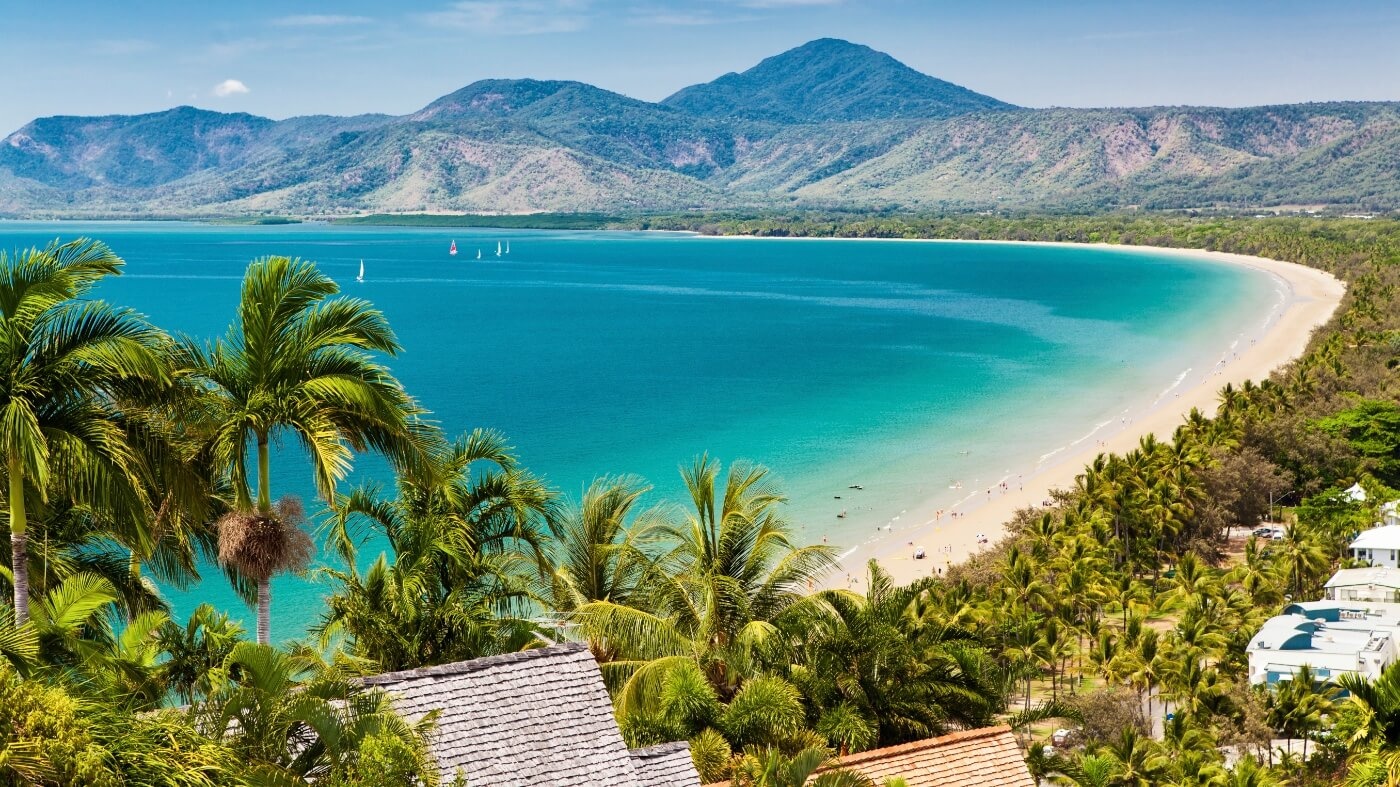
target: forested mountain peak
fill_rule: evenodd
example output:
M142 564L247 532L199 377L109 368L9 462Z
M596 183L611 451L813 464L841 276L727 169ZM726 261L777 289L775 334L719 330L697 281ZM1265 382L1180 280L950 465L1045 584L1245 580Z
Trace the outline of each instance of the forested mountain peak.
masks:
M807 122L942 118L978 111L1012 108L1009 104L914 70L889 55L865 46L834 38L821 38L768 58L744 72L727 74L709 83L688 87L665 99L663 104L699 114L793 123Z

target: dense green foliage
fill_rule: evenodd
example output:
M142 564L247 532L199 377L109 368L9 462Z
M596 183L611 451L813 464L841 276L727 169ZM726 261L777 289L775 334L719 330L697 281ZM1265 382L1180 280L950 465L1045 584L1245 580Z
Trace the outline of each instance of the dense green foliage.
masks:
M660 103L700 116L802 124L837 121L940 118L980 111L1010 109L1011 105L911 69L890 56L864 46L825 37L767 59L743 73L727 74L707 83L686 87Z
M591 213L535 213L522 215L466 214L374 214L334 219L335 224L419 227L463 227L517 229L599 229L620 219L603 214Z
M1341 308L1299 359L1266 380L1223 388L1215 414L1191 413L1169 442L1145 437L1133 452L1099 457L1049 508L1016 516L1005 540L946 575L899 588L873 564L859 592L818 587L835 556L829 547L795 543L781 493L762 467L698 458L684 469L685 500L652 505L644 480L601 476L578 501L562 499L517 463L502 436L476 431L450 442L434 432L369 350L394 351L393 335L370 305L342 297L310 264L277 258L254 261L231 332L212 346L171 339L133 314L89 300L63 277L116 275L121 262L98 243L57 246L5 259L0 284L21 290L41 280L32 309L0 297L0 335L27 337L42 365L16 355L14 374L51 374L49 388L6 389L12 403L80 431L39 430L57 446L46 455L12 438L5 534L40 550L0 574L6 591L32 569L28 620L0 608L0 784L403 784L436 782L425 744L433 719L409 726L353 676L512 651L563 639L586 641L601 665L630 745L688 739L702 777L759 785L797 784L831 757L1007 719L1018 729L1035 773L1078 784L1383 784L1400 770L1400 666L1372 685L1343 681L1348 696L1306 674L1272 692L1248 686L1244 648L1260 623L1290 598L1314 598L1350 539L1394 493L1400 360L1400 225L1390 221L1189 219L1185 217L761 219L704 216L653 220L666 227L776 235L995 238L1147 243L1240 251L1302 262L1333 272L1351 285ZM195 579L195 555L222 553L233 531L245 537L228 574L248 597L300 537L295 507L273 506L258 445L278 430L305 441L328 515L327 546L353 567L370 532L393 548L363 569L321 569L331 586L318 654L303 646L254 645L224 613L203 606L185 624L170 619L159 589ZM384 452L397 468L394 484L337 488L355 453ZM1240 536L1284 510L1291 527L1275 542ZM1044 723L1076 726L1078 735L1047 752ZM1359 480L1374 503L1356 503L1338 491ZM823 784L863 783L855 776L825 770ZM38 458L68 462L84 460L43 476ZM48 335L106 338L35 341L35 323ZM86 378L63 364L112 374ZM1243 756L1227 768L1222 745Z

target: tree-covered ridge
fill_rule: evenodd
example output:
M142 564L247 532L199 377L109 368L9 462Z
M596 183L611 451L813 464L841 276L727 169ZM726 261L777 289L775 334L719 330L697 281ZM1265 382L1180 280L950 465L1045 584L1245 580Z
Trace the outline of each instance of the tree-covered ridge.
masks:
M916 71L884 53L842 40L824 37L766 59L742 73L729 73L707 83L689 86L663 100L662 104L699 116L726 119L734 118L792 124L805 124L825 122L941 118L982 111L1014 108L1010 104Z
M1394 163L1400 146L1400 114L1395 103L1344 102L1237 108L1022 109L927 76L867 47L827 38L769 58L748 71L688 88L659 103L641 101L576 81L480 80L404 116L298 117L280 121L183 107L147 115L39 118L0 140L0 216L190 216L409 213L651 212L790 206L959 210L1015 207L1057 211L1126 208L1313 206L1390 210L1400 206Z
M1376 501L1397 497L1400 225L1391 221L1201 219L1134 217L691 217L657 220L666 227L776 235L996 238L1142 243L1243 251L1328 269L1350 284L1342 307L1300 358L1266 380L1223 389L1216 413L1192 412L1169 442L1147 438L1125 455L1100 457L1046 509L1018 515L1003 542L945 575L898 588L873 564L854 591L817 588L834 555L828 546L796 543L781 493L762 466L700 457L684 468L685 498L654 502L643 479L602 476L577 500L564 499L519 465L502 436L471 431L452 441L426 427L422 413L367 351L396 348L373 306L340 296L310 263L269 257L252 262L229 334L210 347L175 340L120 308L87 300L78 283L120 273L121 261L101 244L83 242L18 253L0 263L0 330L13 344L9 387L0 389L5 412L39 411L63 429L14 430L8 446L67 463L43 477L23 458L4 533L13 546L17 522L29 548L0 573L0 587L17 603L0 606L0 784L413 784L441 779L424 753L431 725L404 725L383 696L358 687L353 676L509 652L563 639L586 642L601 665L629 745L688 739L701 776L747 784L797 784L826 758L1006 719L1018 729L1034 773L1075 784L1385 784L1400 755L1399 666L1373 685L1298 678L1275 692L1249 686L1244 649L1259 625L1288 599L1314 598L1350 537L1376 514L1338 491L1359 480ZM230 524L282 567L298 512L273 504L256 454L262 430L284 430L309 444L327 523L324 547L367 569L316 569L331 588L316 647L254 645L224 611L201 608L186 622L172 621L159 589L196 580L194 555L218 555ZM394 482L339 489L347 462L366 449L388 455ZM1276 542L1237 537L1282 507L1291 526ZM228 559L228 577L253 603L261 570ZM368 532L384 537L392 552L359 556ZM1056 725L1078 730L1050 751L1042 748ZM28 571L28 621L18 584Z

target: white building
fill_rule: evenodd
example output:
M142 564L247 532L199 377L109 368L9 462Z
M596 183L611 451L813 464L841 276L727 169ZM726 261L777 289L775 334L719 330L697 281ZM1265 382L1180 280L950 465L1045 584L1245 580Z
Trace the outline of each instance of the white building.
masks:
M1291 604L1284 608L1284 614L1268 620L1247 647L1250 682L1271 684L1290 679L1306 664L1319 680L1333 679L1343 674L1354 673L1370 679L1378 677L1400 654L1400 604L1379 602L1316 601Z
M1400 525L1381 525L1361 532L1348 548L1348 556L1375 566L1395 568L1400 567Z
M1380 507L1379 512L1381 520L1379 524L1384 525L1400 525L1400 500L1396 500L1385 503Z
M1387 567L1339 569L1325 585L1326 600L1337 601L1392 602L1400 602L1400 569Z

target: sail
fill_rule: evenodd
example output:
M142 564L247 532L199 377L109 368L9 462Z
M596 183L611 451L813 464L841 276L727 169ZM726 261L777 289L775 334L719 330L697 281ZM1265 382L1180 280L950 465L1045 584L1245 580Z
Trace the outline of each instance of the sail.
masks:
M357 281L364 281L364 264L363 260L360 260L360 264L359 273L357 277Z

